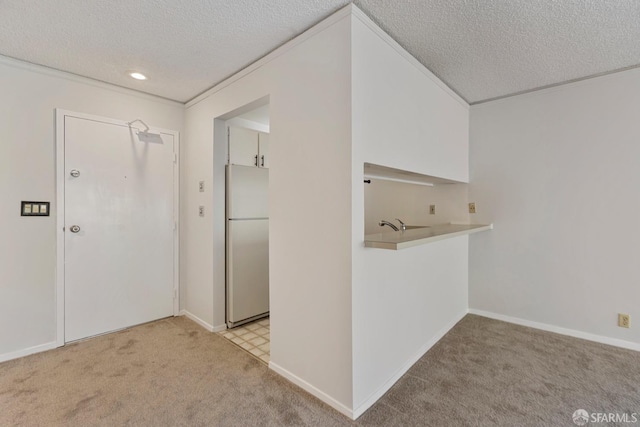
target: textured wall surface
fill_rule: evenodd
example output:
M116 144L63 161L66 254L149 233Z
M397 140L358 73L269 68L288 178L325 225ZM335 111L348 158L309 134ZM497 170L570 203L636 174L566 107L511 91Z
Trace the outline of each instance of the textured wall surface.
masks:
M640 343L640 329L633 326L629 329L617 327L617 313L626 313L639 319L640 279L637 244L640 239L640 229L635 225L640 211L638 161L640 157L640 120L640 68L569 85L480 105L471 109L469 198L476 202L478 222L494 222L494 230L470 236L469 299L473 309L634 343Z
M182 178L182 222L184 233L182 281L187 287L184 309L215 328L225 323L225 277L224 273L225 205L224 172L227 150L224 121L234 117L248 105L268 96L270 121L269 218L269 266L271 326L270 367L344 413L349 415L352 403L351 324L351 180L350 23L348 13L341 13L316 27L312 37L299 39L258 68L187 107L185 118L187 146ZM210 192L199 193L198 184L202 179ZM198 215L198 205L205 205L205 218Z
M2 230L0 234L0 360L13 358L50 344L56 340L56 281L56 175L55 108L123 120L131 120L140 117L151 126L182 131L184 110L183 105L96 82L74 78L64 74L10 60L0 60L0 216ZM51 217L21 217L18 212L22 200L51 201Z

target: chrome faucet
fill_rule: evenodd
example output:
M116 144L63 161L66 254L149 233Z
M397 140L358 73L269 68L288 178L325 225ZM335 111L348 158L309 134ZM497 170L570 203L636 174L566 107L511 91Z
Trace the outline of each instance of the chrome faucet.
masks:
M382 227L386 225L390 227L395 231L399 231L398 227L397 227L393 224L385 220L381 220L379 223L380 226Z
M402 231L405 231L406 230L406 226L404 222L398 218L395 219L400 223Z

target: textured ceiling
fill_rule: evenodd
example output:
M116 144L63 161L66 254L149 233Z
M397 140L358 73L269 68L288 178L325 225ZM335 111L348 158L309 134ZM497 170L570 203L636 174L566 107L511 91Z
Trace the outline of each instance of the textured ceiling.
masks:
M348 3L343 0L137 0L0 0L0 54L185 102L258 59ZM356 4L415 57L468 101L472 103L638 65L640 61L640 0L360 0ZM132 69L148 74L149 80L142 82L133 81L126 73Z

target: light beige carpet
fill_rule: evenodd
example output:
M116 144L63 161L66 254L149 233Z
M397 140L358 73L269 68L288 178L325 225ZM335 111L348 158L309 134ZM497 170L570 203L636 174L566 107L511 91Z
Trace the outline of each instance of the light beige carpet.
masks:
M571 416L578 407L590 411L640 413L640 353L597 344L470 315L465 318L431 350L373 407L356 422L351 421L272 372L262 363L216 334L211 334L185 318L166 319L39 354L0 364L0 426L399 426L573 426Z

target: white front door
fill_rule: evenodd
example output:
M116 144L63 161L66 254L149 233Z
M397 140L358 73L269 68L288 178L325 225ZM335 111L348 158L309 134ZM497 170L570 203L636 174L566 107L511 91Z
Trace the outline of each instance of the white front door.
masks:
M65 343L173 315L174 309L174 135L162 133L160 138L148 138L144 143L136 134L136 128L131 129L126 125L64 115L64 331Z

